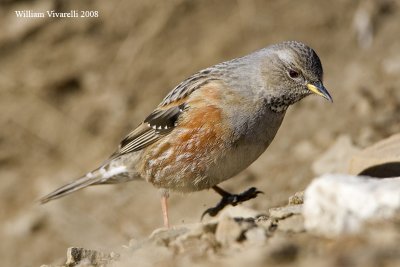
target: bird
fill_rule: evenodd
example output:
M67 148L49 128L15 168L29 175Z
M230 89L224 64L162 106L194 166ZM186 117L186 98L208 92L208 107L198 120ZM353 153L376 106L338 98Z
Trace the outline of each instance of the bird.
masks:
M193 192L212 188L222 197L220 202L214 207L206 210L202 216L207 215L214 216L227 205L236 205L255 197L262 192L253 187L239 194L231 194L220 187L220 183L235 176L250 165L267 149L279 129L288 107L309 95L314 94L333 102L333 99L323 84L323 69L320 59L315 51L307 45L298 41L286 41L266 47L244 56L220 63L199 71L184 80L169 92L157 107L132 131L122 140L116 150L101 166L78 179L57 189L39 200L42 204L92 185L113 184L138 180L145 180L161 191L161 203L164 226L169 228L168 205L168 197L171 192Z

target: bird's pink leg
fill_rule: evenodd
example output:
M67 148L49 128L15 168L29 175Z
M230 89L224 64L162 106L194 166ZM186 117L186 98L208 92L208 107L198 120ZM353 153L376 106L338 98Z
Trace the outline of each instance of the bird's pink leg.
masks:
M168 210L168 205L167 201L169 196L167 195L169 194L163 194L161 198L161 204L163 217L164 225L167 228L169 228Z

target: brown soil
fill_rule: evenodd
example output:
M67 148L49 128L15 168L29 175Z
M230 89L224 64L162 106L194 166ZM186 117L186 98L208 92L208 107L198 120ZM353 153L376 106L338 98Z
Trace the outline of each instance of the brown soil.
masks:
M324 66L326 87L330 90L335 102L331 104L316 97L310 97L290 109L274 142L259 160L241 174L222 185L228 190L238 192L255 185L266 194L245 204L259 210L283 204L291 194L304 189L313 177L310 166L341 134L349 134L357 145L363 147L400 130L400 0L360 1L306 1L216 0L194 1L185 0L163 1L95 1L5 0L0 5L0 178L0 255L3 266L37 266L44 263L61 262L66 248L73 246L109 251L133 238L144 238L162 224L158 191L144 182L90 188L41 207L36 201L40 196L94 168L113 152L120 139L142 120L159 102L169 90L186 77L202 68L230 59L283 40L300 40L317 50ZM216 202L219 196L209 190L188 195L171 195L170 214L172 224L198 222L202 211ZM99 10L100 18L40 19L15 17L14 10ZM372 27L355 26L354 20L363 13ZM372 42L368 47L365 37L372 33Z

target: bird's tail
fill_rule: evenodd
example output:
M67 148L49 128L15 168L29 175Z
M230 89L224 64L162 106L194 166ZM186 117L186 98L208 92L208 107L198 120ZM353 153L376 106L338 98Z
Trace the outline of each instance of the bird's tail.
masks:
M41 204L43 204L52 200L57 199L74 192L78 190L82 189L91 185L100 184L119 182L118 179L112 179L119 176L126 176L127 172L125 166L121 166L112 168L108 165L103 166L93 171L88 173L84 176L72 182L61 187L47 195L43 197L39 200Z

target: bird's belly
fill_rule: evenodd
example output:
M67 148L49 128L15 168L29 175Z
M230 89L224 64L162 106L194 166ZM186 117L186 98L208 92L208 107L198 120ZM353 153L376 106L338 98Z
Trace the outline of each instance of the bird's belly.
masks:
M283 118L283 116L266 116L252 122L258 126L248 125L246 129L234 129L234 132L241 132L236 138L227 138L218 132L219 128L214 125L193 129L184 129L171 133L170 138L166 139L162 139L144 151L140 171L142 176L156 187L163 188L175 191L190 192L207 189L235 175L246 168L260 156L266 149L272 141L278 129Z
M209 170L207 175L210 180L212 185L215 185L228 179L234 176L239 173L245 169L250 165L265 151L268 146L268 144L261 145L261 144L256 145L252 144L244 144L237 147L228 152L226 156L219 160L217 164L213 165Z
M209 179L213 180L213 184L217 184L228 179L242 171L254 162L268 147L273 140L281 123L282 118L276 118L278 119L267 123L260 123L255 131L250 131L234 144L226 154L225 157L221 158L218 163L212 166L209 171Z

